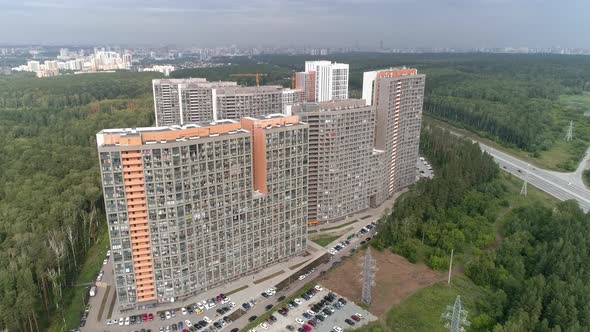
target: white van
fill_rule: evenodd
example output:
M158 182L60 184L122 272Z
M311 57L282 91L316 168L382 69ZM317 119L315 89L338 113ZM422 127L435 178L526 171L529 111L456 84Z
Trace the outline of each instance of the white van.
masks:
M92 286L90 289L89 293L90 297L94 297L96 294L96 286Z

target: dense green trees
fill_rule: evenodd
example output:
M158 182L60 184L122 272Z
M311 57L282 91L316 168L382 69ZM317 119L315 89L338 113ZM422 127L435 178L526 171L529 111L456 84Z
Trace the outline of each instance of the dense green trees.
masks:
M354 53L329 55L322 58L351 64L350 79L350 96L361 98L362 72L394 66L412 66L427 75L424 110L429 115L482 134L507 146L522 149L535 155L552 147L556 141L564 138L566 125L572 120L576 122L577 138L583 140L587 146L590 141L590 135L577 129L583 127L590 128L590 119L583 116L583 112L566 112L565 105L557 99L561 95L590 92L590 57L581 56L489 54L399 54ZM256 58L265 62L301 71L305 60L309 60L308 56L263 55Z
M454 136L438 128L423 128L421 140L421 150L437 169L437 176L431 180L421 180L416 186L397 201L391 214L386 217L386 221L381 227L379 236L374 241L375 246L382 248L391 246L397 252L407 257L412 261L424 260L435 269L443 269L448 265L447 258L451 250L461 252L483 247L492 243L494 239L494 224L498 207L505 190L499 182L495 181L500 171L489 155L482 153L477 145Z
M64 287L74 281L85 257L87 250L94 242L103 219L101 194L95 142L95 133L106 127L146 126L153 122L151 98L138 97L149 94L151 75L119 73L113 74L80 75L50 79L36 79L12 77L0 79L0 330L25 331L43 329L50 319L62 320L64 305L62 296ZM125 100L104 100L119 97Z

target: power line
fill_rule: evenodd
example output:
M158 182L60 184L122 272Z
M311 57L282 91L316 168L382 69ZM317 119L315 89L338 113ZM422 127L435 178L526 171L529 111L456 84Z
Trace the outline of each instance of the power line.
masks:
M570 121L570 123L567 129L566 138L565 138L568 142L572 140L573 138L573 121Z
M445 313L442 314L441 318L447 321L444 326L452 332L462 332L465 330L463 326L470 326L471 323L467 320L468 312L464 310L459 295L458 295L453 305L447 306Z
M363 262L363 267L361 272L362 280L362 302L366 305L370 305L372 299L371 296L372 287L375 285L375 277L376 265L374 260L371 255L370 247L367 248Z

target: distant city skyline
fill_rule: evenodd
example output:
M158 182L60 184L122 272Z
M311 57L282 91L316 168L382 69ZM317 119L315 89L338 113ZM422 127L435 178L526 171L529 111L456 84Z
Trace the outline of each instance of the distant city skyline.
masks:
M512 46L538 48L556 47L571 48L590 48L590 22L587 18L590 2L582 0L559 1L539 0L250 0L202 0L198 1L174 0L164 2L151 0L102 0L38 0L18 2L7 0L0 0L0 44L38 44L47 45L70 44L173 45L210 47L227 44L333 47L389 48L492 48Z

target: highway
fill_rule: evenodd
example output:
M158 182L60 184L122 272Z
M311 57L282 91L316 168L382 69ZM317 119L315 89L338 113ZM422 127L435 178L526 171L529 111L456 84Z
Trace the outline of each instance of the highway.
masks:
M577 201L582 209L586 212L590 211L590 191L584 187L578 182L569 182L561 177L556 175L555 172L548 171L529 164L505 153L478 142L482 150L490 154L499 165L506 171L524 180L526 178L528 183L553 196L563 201L572 199Z

